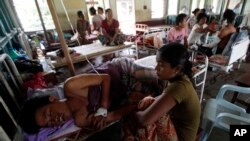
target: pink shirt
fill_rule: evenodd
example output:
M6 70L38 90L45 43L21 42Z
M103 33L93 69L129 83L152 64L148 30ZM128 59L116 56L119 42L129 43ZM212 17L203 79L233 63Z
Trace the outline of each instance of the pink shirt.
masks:
M172 28L171 28L169 32L167 38L169 43L170 42L177 42L183 44L184 44L184 37L187 37L188 36L188 32L187 28L182 28L182 29L181 31L177 31L175 27L174 27Z

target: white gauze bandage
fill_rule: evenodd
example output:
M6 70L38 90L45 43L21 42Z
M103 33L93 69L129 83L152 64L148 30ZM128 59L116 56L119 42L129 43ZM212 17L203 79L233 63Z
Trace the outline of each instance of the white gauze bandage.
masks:
M100 107L96 112L94 115L95 116L100 116L100 115L104 117L107 117L107 109Z

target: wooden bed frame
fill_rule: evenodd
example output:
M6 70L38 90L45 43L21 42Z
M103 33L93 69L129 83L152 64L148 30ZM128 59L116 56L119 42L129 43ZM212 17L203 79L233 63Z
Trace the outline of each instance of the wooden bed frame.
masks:
M128 49L135 48L136 52L136 56L134 57L138 58L138 54L137 47L133 42L126 42L122 45L114 46L102 46L100 42L96 42L88 45L83 45L72 48L70 48L74 50L81 55L73 57L72 58L72 62L75 63L81 62L86 60L89 59L104 55L109 54L120 51L126 49ZM66 60L58 57L55 61L52 61L52 65L56 68L66 66ZM56 56L56 51L52 51L47 53L48 56Z

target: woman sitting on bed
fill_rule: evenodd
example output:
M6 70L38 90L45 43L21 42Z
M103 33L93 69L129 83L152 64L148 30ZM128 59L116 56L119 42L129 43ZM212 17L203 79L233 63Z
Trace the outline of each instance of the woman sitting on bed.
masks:
M104 127L108 123L119 119L125 114L131 111L135 107L131 105L113 112L106 112L110 104L110 83L111 77L107 74L83 74L68 79L65 83L64 88L64 93L67 100L63 101L59 100L52 96L46 96L34 98L27 101L22 108L21 113L19 120L19 124L26 133L33 134L38 132L41 127L53 127L61 125L73 117L76 125L80 127L90 127L99 129Z
M105 9L106 19L102 21L102 27L101 25L102 31L103 36L99 36L99 38L102 43L102 44L111 45L111 46L116 45L123 44L124 40L125 42L125 37L121 34L119 32L119 22L115 19L113 18L113 14L111 9Z
M184 141L193 141L195 140L199 125L201 108L197 94L193 86L191 81L192 77L192 65L189 61L189 54L187 50L183 45L176 43L171 43L167 45L162 47L158 50L156 58L157 64L156 69L159 79L168 81L168 84L163 91L161 95L155 98L153 97L146 97L139 103L138 107L138 111L132 115L132 120L129 118L127 127L131 128L126 130L125 139L129 140L133 140L136 134L137 139L141 141L148 140L157 141L155 140Z

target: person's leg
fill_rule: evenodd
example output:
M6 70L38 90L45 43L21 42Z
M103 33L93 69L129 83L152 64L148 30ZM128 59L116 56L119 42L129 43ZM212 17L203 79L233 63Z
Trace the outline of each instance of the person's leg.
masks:
M124 43L125 41L125 37L126 39L125 35L121 34L118 34L115 39L114 41L115 45L119 45Z
M97 37L99 41L100 41L102 45L106 45L110 42L109 41L107 37L103 35L100 35Z

